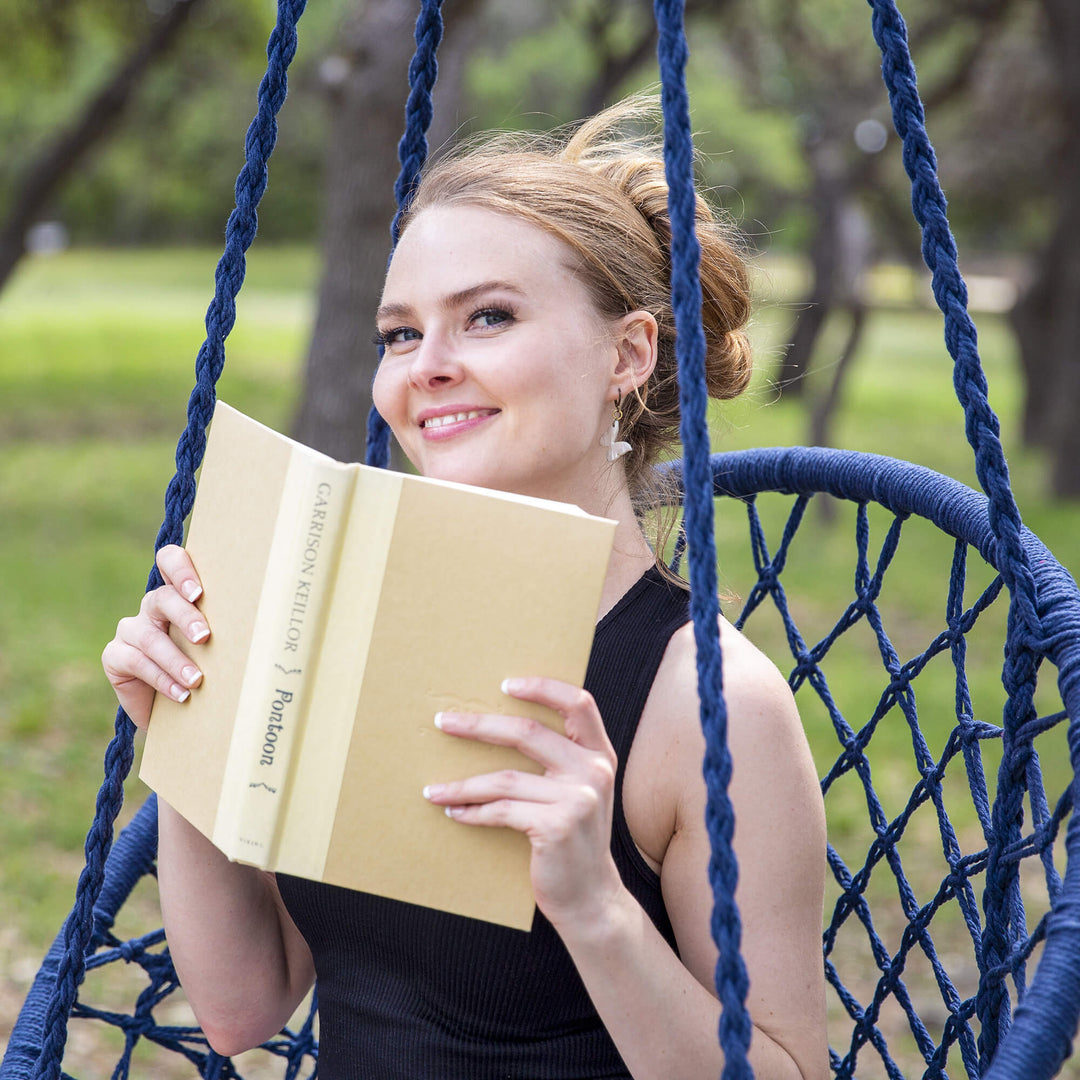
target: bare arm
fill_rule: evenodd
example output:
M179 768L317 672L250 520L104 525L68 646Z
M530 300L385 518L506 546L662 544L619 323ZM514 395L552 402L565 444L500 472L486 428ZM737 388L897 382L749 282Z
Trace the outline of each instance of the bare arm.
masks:
M207 1038L217 1052L230 1056L261 1044L282 1030L312 984L314 972L309 950L284 908L272 874L233 863L169 806L159 800L159 886L163 918L171 955L186 995Z
M699 723L692 635L689 626L674 637L652 691L631 756L624 786L624 805L632 830L660 866L662 890L679 948L677 959L638 906L624 901L603 928L566 941L598 1009L633 1075L640 1080L653 1077L710 1077L719 1075L724 1060L718 1044L719 1003L713 992L717 952L709 930L713 899L707 876L710 849L705 820L706 795L701 769L705 746ZM824 820L816 777L790 691L776 669L741 637L725 627L725 687L734 775L729 790L736 812L735 850L739 865L738 899L742 924L741 952L751 981L747 1002L754 1025L749 1057L757 1078L811 1079L827 1076L828 1059L820 936L824 879Z
M282 1029L315 977L310 952L282 905L273 875L231 862L206 838L160 799L158 876L165 929L172 957L189 1001L213 1048L227 1056L259 1044ZM202 588L185 552L174 546L159 551L158 563L167 584L145 596L138 616L120 621L116 636L103 650L103 665L124 709L139 727L146 728L155 689L182 701L189 692L197 693L201 676L168 636L169 625L176 624L194 645L207 639L210 631L195 603Z
M433 798L452 806L459 821L480 825L509 825L527 833L533 845L533 881L538 904L560 933L608 1030L636 1080L714 1077L724 1065L717 1034L720 1005L712 991L716 954L708 927L712 901L706 871L710 849L704 824L703 741L698 723L692 636L679 631L665 657L632 752L624 787L624 805L633 832L632 812L653 822L645 853L652 845L681 957L675 955L620 880L609 847L614 758L590 696L549 680L525 680L528 692L514 694L558 708L566 720L568 741L508 717L456 717L443 727L456 735L515 745L545 765L545 778L499 774L444 786ZM750 1059L759 1078L809 1079L826 1076L828 1066L820 944L825 835L816 780L791 696L776 669L739 637L726 652L735 775L731 792L738 818L736 847L743 869L738 894L744 922L743 953L751 976L750 1008L755 1027ZM761 794L776 785L788 794L774 804Z

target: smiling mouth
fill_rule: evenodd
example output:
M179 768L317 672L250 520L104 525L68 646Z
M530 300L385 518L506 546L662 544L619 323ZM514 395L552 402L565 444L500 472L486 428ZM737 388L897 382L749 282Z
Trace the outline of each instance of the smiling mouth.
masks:
M420 425L422 429L435 429L445 426L470 420L493 415L499 411L495 409L480 409L454 413L450 413L426 419Z

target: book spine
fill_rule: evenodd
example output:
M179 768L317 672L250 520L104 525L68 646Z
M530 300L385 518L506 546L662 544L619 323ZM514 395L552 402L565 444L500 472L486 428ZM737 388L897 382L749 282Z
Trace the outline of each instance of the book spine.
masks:
M287 471L242 685L213 840L232 859L269 869L275 860L281 813L292 776L294 760L306 726L311 684L317 669L327 599L333 587L356 471L329 460L294 452Z

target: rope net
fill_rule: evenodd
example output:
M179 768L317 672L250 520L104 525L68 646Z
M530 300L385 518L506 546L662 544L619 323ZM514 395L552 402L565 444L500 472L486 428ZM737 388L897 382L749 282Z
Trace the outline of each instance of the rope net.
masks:
M822 947L829 988L831 1065L837 1078L983 1076L987 1069L987 1025L1002 1035L1016 1006L1023 1001L1048 929L1048 910L1062 895L1062 835L1072 808L1072 776L1052 655L1042 669L1036 712L1005 754L1000 711L1000 647L1009 611L1001 577L983 558L987 532L985 502L960 485L903 463L894 463L901 489L936 483L944 500L968 496L976 512L956 540L939 522L858 498L838 504L797 479L784 484L799 494L752 493L776 484L760 477L763 451L714 457L716 487L743 498L718 504L721 586L729 613L787 673L810 736L828 809L830 882ZM281 1036L236 1062L214 1055L184 1007L161 930L125 939L111 916L141 875L152 884L156 815L151 801L122 834L98 915L87 977L72 1010L73 1075L100 1075L101 1037L84 1050L81 1020L94 1019L114 1028L115 1077L147 1075L217 1077L312 1076L317 1062L314 1001ZM1018 791L1026 821L1018 839L998 847L991 808L1007 789ZM156 918L152 885L126 903L124 913ZM105 981L105 968L121 966L142 972L142 985L122 975L122 996ZM1005 961L992 960L988 942L1007 940ZM836 452L834 466L872 457ZM992 874L1012 884L1000 889Z
M886 631L885 582L897 580L899 539L911 507L895 505L876 547L871 546L879 471L860 494L842 490L864 454L835 462L803 486L767 481L729 492L745 499L772 488L797 492L796 503L773 540L753 501L748 504L753 571L740 624L774 610L793 661L790 678L806 717L820 713L840 752L819 760L834 839L828 858L837 885L824 941L826 969L850 1034L834 1042L833 1067L842 1078L876 1064L888 1078L903 1076L893 1027L915 1046L915 1072L941 1077L958 1057L968 1076L1050 1077L1070 1051L1080 1000L1080 881L1061 880L1054 859L1080 759L1080 734L1069 724L1070 747L1042 756L1063 768L1048 799L1035 747L1068 715L1080 718L1080 594L1043 548L1036 575L1014 501L983 374L901 18L892 0L870 0L871 18L919 224L980 482L987 495L977 536L955 528L938 628L917 648L908 644L902 614ZM716 565L693 206L691 129L685 83L686 41L679 0L656 0L672 237L672 294L676 317L686 479L685 518L702 709L714 908L711 928L721 954L715 982L724 1007L719 1029L727 1080L750 1076L746 1055L750 1034L731 838L734 824L726 789L730 771L716 613ZM128 1076L137 1046L152 1043L176 1052L205 1077L239 1077L235 1064L213 1054L191 1026L157 1022L177 985L160 932L127 940L113 933L113 915L131 888L129 854L140 875L151 871L156 823L152 801L139 814L130 853L108 862L125 884L109 883L105 867L133 753L133 724L119 712L71 917L43 967L0 1068L5 1079L60 1077L69 1017L96 1016L121 1033L120 1059L113 1076ZM179 541L191 502L248 247L252 242L304 0L278 0L278 16L226 237L192 392L157 545ZM807 627L787 585L811 492L820 490L855 499L855 573L834 595L844 598L830 625ZM423 163L441 24L440 0L421 0L397 192L406 198ZM77 989L85 976L117 960L144 970L148 982L129 1011L90 1006ZM979 706L969 674L968 638L996 612L1005 661L994 705ZM861 681L870 687L868 656L884 671L873 701L853 707L836 695L825 669L862 634ZM316 1066L312 1015L265 1052L284 1057L289 1078ZM1037 670L1048 656L1060 667L1061 696L1048 708L1036 704ZM1025 855L1041 869L1044 903L1031 919L1020 864ZM369 462L385 463L388 431L376 414L369 420ZM973 594L971 544L1001 572ZM963 949L933 943L929 929L952 920L967 935ZM929 569L921 559L902 576L901 594L920 591ZM860 848L852 840L850 803L859 804L870 826ZM943 700L949 703L944 733L919 722ZM949 691L925 693L927 673L944 667ZM1080 876L1080 834L1070 822L1071 874ZM843 974L851 950L875 979ZM933 990L928 1005L915 1006L918 969ZM1046 942L1046 956L1029 990L1026 966ZM960 784L968 810L958 814L946 794ZM940 872L924 865L936 848L942 852ZM912 467L914 488L927 483L926 474ZM1015 1011L1017 1026L997 1051Z
M1026 989L1027 963L1046 933L1046 912L1061 890L1054 845L1071 807L1071 769L1057 769L1049 800L1034 751L1021 771L1004 768L996 664L1006 614L1001 576L990 572L963 540L935 544L916 523L857 504L846 525L851 572L846 591L839 581L831 626L792 596L807 573L821 571L821 545L803 535L811 497L800 495L770 539L757 499L746 502L753 580L736 622L754 637L770 641L769 655L782 666L785 650L790 658L787 670L820 767L829 825L831 875L823 943L827 978L832 991L831 1058L836 1076L945 1076L945 1068L961 1066L968 1077L982 1076L986 1066L984 1024L1005 1030L1013 1003ZM991 805L1004 784L1015 785L1026 803L1027 828L997 860L1000 868L1032 863L1024 878L1012 874L1003 909L989 898L996 889L986 873L994 840ZM1066 761L1061 723L1066 716L1058 700L1029 725L1021 741L1026 748L1058 736L1052 760ZM922 534L914 546L919 553L938 548L935 570L900 557L904 530ZM928 576L935 584L937 615L913 612L912 592L929 589ZM991 936L1009 942L1005 960L991 965L986 952ZM912 590L912 571L921 577L920 590Z

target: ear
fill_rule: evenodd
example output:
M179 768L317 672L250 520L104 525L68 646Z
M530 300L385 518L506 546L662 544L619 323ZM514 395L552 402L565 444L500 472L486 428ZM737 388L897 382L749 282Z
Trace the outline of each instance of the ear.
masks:
M617 353L617 361L613 370L610 396L614 401L620 390L625 394L644 385L654 370L657 360L658 327L653 314L643 310L638 310L621 317L615 324L614 337Z

